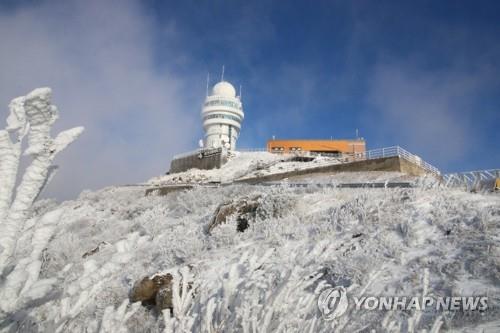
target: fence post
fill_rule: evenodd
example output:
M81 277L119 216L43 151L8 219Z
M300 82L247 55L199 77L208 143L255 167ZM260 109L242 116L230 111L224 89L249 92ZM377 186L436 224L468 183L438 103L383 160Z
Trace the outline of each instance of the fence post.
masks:
M473 178L472 189L470 190L477 191L478 191L480 187L481 176L480 172L473 172L472 174Z
M448 187L449 186L452 179L453 179L453 175L448 176L450 177L443 177L443 178L445 181L445 187Z
M461 176L462 180L462 184L464 185L466 190L468 190L468 180L466 176L464 175L466 174L462 174Z
M385 148L382 148L382 157L385 157Z

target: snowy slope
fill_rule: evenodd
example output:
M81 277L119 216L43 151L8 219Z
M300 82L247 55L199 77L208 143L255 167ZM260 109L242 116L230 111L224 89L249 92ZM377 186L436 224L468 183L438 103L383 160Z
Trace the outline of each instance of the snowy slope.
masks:
M313 161L307 162L297 162L291 161L294 155L284 155L274 154L267 152L231 152L229 156L228 162L219 169L206 170L192 169L185 172L177 173L153 178L148 182L152 184L179 183L227 182L230 182L238 178L245 177L252 177L285 172L283 170L310 168L316 166L320 163L327 163L336 164L340 162L337 158L317 156Z
M417 312L349 311L335 323L322 319L317 307L317 295L328 285L342 285L353 295L421 295L425 288L435 295L488 294L492 305L500 291L500 196L493 194L473 194L440 188L388 189L309 189L237 185L218 188L203 188L171 193L166 196L144 196L144 188L108 188L95 192L83 192L77 200L62 203L57 209L62 215L54 236L43 251L42 278L55 278L57 282L51 295L38 304L29 304L0 328L24 331L109 331L158 332L171 326L175 331L232 332L330 332L334 329L345 332L374 329L378 332L409 331L411 327L429 332L432 326L441 323L441 330L456 331L458 327L483 328L497 330L500 324L500 314L494 308L483 315L458 316L449 313ZM128 294L135 281L158 272L171 272L176 276L182 275L194 284L194 297L178 299L174 318L169 320L137 304L127 304ZM261 205L256 218L245 232L237 232L234 219L217 228L209 236L205 228L218 205L228 200L260 194ZM37 217L54 210L53 202L41 201L35 205L32 214ZM29 234L29 224L24 233ZM342 180L350 180L344 174Z

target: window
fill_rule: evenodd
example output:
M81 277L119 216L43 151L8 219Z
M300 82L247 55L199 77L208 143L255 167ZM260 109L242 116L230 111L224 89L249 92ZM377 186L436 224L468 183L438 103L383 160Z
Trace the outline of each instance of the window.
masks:
M234 102L225 100L212 100L214 101L209 101L205 103L205 106L216 106L216 105L232 107L241 110L242 108L241 104L239 103Z
M218 118L225 119L229 119L237 122L241 122L240 118L235 116L229 115L216 114L212 114L205 117L205 119L211 119Z

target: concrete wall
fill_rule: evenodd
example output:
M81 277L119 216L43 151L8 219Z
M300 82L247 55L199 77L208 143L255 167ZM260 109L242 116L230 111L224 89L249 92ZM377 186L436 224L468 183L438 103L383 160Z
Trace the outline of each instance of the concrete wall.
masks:
M222 152L220 149L218 150L211 149L210 151L197 153L190 155L171 160L170 170L170 174L175 173L186 171L193 168L202 169L209 169L220 168L227 160L222 156Z
M427 171L417 164L409 161L405 159L400 159L400 171L409 175L411 175L418 176L427 173Z
M306 170L299 170L264 176L257 177L238 181L236 182L248 183L252 184L269 181L276 181L295 176L315 174L347 172L368 171L393 171L402 172L411 175L417 176L425 174L426 170L417 165L400 158L396 156L397 157L390 157L368 160L356 161L349 163L325 166L314 168L310 168Z

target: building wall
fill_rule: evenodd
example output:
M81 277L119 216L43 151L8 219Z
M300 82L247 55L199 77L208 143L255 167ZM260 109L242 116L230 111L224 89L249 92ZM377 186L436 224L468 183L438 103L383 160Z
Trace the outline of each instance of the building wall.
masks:
M170 174L182 172L195 168L198 169L206 169L204 170L219 168L226 162L226 157L222 153L221 149L205 149L197 153L190 155L178 158L172 160L169 172Z
M355 161L350 163L322 166L314 168L302 169L284 172L283 173L260 176L238 180L234 182L241 183L246 183L255 184L270 181L277 181L285 179L294 179L294 177L307 175L308 176L318 174L333 174L341 172L384 171L392 171L405 173L409 175L416 176L427 174L428 172L420 166L405 160L397 156L367 160Z
M290 152L296 150L302 151L329 152L351 153L362 152L366 151L366 144L364 140L268 140L267 147L268 151L273 152Z

